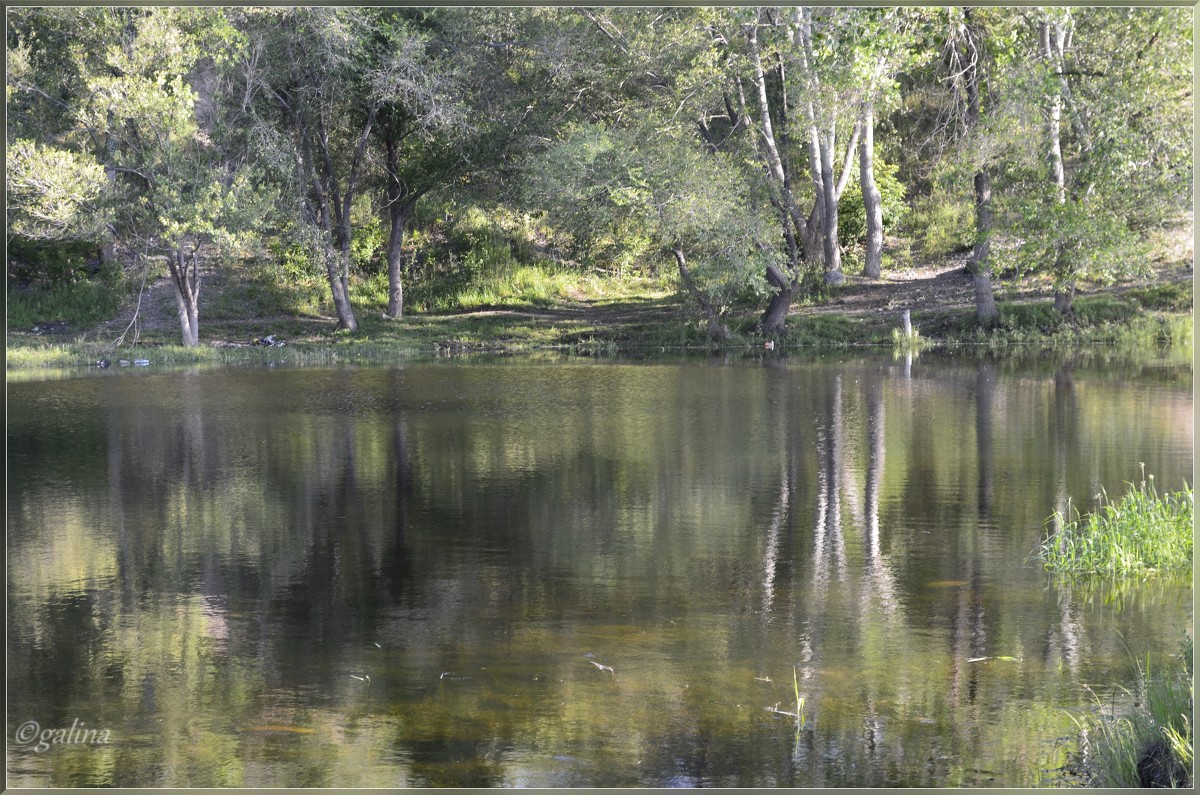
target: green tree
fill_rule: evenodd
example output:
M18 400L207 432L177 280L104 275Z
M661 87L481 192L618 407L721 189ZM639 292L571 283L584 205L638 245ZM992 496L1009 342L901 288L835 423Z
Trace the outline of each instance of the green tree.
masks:
M669 256L675 261L681 283L705 318L708 335L716 341L730 334L719 318L735 292L759 286L769 248L763 244L763 223L737 178L739 168L726 155L704 151L692 135L684 136L649 125L628 129L586 124L569 129L555 146L531 162L530 201L547 210L552 223L589 242L606 241L611 255L633 259Z
M115 223L126 245L139 257L165 256L178 311L184 346L196 346L199 341L200 254L204 246L214 243L221 252L235 250L262 210L250 174L230 168L212 137L213 125L201 126L196 112L200 96L192 86L204 69L229 58L238 38L220 11L207 9L149 9L134 19L125 38L109 45L105 53L107 70L87 77L87 98L78 111L86 128L101 131L112 144L105 149L114 156L109 165L120 177Z
M1190 13L1180 9L1159 8L1099 9L1046 9L1025 18L1037 50L1030 51L1022 84L1028 107L1040 108L1043 128L1040 164L1031 164L1020 196L1013 202L1024 243L1019 253L1026 267L1047 262L1054 281L1056 309L1065 314L1072 311L1075 288L1080 279L1106 281L1138 271L1147 260L1141 233L1181 213L1189 203L1192 181L1190 145L1192 44Z
M82 125L78 110L87 97L87 77L105 69L104 54L109 43L122 37L136 11L129 9L94 9L87 13L67 8L13 8L7 10L6 77L8 209L8 236L54 243L75 238L95 242L105 263L113 263L115 232L111 224L109 199L117 177L111 163L115 142L102 131ZM97 166L104 175L103 185L97 178Z
M233 248L261 211L248 174L233 167L214 140L214 119L202 126L197 113L202 98L193 86L228 60L238 39L220 11L205 9L147 9L117 13L108 9L76 9L20 17L22 35L17 44L18 75L9 90L45 100L43 110L25 102L26 124L37 118L49 123L40 143L21 140L12 146L6 163L16 200L11 215L16 233L39 238L90 236L107 231L138 259L164 255L174 290L184 345L198 345L201 248L214 243L221 252Z
M421 40L403 20L375 9L349 8L281 8L247 10L245 24L250 44L242 64L243 106L249 124L254 126L260 156L270 163L276 175L287 177L293 203L290 209L304 242L322 261L340 328L353 331L359 328L350 297L352 223L351 210L366 181L371 137L383 111L390 105L404 107L409 99L425 92L426 76L413 58L420 59Z

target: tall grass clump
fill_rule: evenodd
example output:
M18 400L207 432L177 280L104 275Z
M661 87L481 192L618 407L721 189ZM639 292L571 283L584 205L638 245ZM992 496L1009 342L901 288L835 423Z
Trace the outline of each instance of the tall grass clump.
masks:
M1153 484L1153 475L1146 475L1142 464L1143 477L1139 487L1129 483L1126 495L1114 503L1104 491L1099 496L1097 509L1084 515L1069 507L1067 517L1057 512L1047 520L1047 525L1060 529L1048 533L1036 554L1048 570L1063 574L1125 574L1186 567L1192 565L1194 496L1190 487L1160 496Z
M1151 787L1171 787L1192 788L1193 781L1194 747L1192 720L1194 700L1192 654L1193 640L1188 635L1181 646L1182 670L1169 671L1160 677L1151 677L1149 665L1139 665L1136 691L1128 694L1133 697L1132 707L1119 712L1116 703L1106 706L1096 697L1101 713L1091 722L1076 721L1083 733L1084 774L1090 786L1110 788Z

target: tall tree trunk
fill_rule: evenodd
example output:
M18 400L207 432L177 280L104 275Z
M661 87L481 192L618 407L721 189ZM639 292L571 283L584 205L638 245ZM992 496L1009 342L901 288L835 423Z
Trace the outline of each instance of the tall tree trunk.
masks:
M707 321L707 332L710 338L715 341L722 341L728 339L729 334L728 329L719 322L717 314L711 303L695 283L686 262L686 257L680 248L676 247L671 250L676 260L681 279L689 293L701 309Z
M1048 155L1053 180L1057 193L1058 203L1063 204L1066 200L1065 171L1061 143L1061 120L1063 99L1061 89L1051 94L1047 111L1047 122L1049 138L1048 145ZM1048 67L1056 72L1061 70L1056 65L1055 53L1057 49L1058 27L1046 22L1041 24L1040 31L1043 56Z
M799 30L801 61L810 95L806 103L809 160L822 236L826 283L841 283L845 281L841 269L840 248L837 237L837 208L838 188L834 182L833 154L835 143L836 126L830 119L828 129L823 129L818 118L814 97L820 88L818 79L813 69L814 60L812 39L811 10L805 6L796 10L796 22Z
M825 214L822 222L826 273L826 282L832 284L841 284L845 281L842 269L840 247L838 236L838 200L834 175L833 155L834 151L836 128L832 122L820 145L820 163Z
M117 145L116 137L111 131L115 127L114 115L110 110L108 114L108 127L110 131L105 136L105 170L106 182L111 195L116 195L117 170L114 164L116 159ZM112 223L107 223L103 231L99 249L100 260L103 266L109 266L115 264L116 260L115 245L115 234Z
M873 128L874 124L873 109L868 103L862 119L859 146L860 183L866 219L865 263L862 276L878 280L882 274L882 256L883 234L881 194L875 181L873 167Z
M1061 79L1059 89L1051 94L1047 111L1048 157L1057 201L1060 206L1066 203L1066 177L1061 142L1061 122L1063 98ZM1074 290L1072 265L1067 261L1064 244L1060 241L1056 247L1055 268L1056 289L1054 299L1054 307L1061 314L1066 315L1072 311ZM1059 25L1044 21L1039 29L1043 57L1048 68L1061 75L1062 65L1055 55L1060 51L1060 43L1063 32Z
M771 117L771 110L765 72L759 51L756 26L751 26L747 36L754 70L754 88L759 109L758 120L760 146L766 163L766 171L787 246L790 276L783 275L774 267L768 269L768 280L778 289L761 321L764 334L776 334L785 332L786 319L796 291L794 286L799 280L801 248L808 232L806 222L796 203L788 168L781 156Z
M405 206L397 201L392 204L389 211L391 224L387 248L387 261L389 290L386 314L389 319L400 319L403 315L403 264L402 249L404 229L406 218Z
M977 321L989 324L998 317L991 280L990 245L992 218L991 193L991 177L986 165L981 164L973 179L975 203L975 237L972 254L967 266L973 277ZM977 130L981 113L982 48L980 44L983 33L974 25L973 8L968 7L963 10L966 26L966 34L960 56L963 64L967 102L965 131L969 136Z
M186 347L194 347L198 345L198 301L200 281L194 250L189 258L182 244L168 253L168 267L181 328L182 344Z
M990 175L986 169L981 169L974 177L976 236L969 267L973 277L977 320L985 323L994 321L998 316L990 275L990 238L992 218L991 201L991 184Z

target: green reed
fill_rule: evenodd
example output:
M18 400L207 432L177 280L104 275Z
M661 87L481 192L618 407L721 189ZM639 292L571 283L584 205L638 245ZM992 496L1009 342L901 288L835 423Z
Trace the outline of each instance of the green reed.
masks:
M1146 476L1143 463L1141 485L1129 484L1127 493L1115 502L1103 491L1098 496L1098 508L1084 515L1069 506L1067 517L1058 511L1047 520L1049 531L1035 554L1048 570L1064 574L1122 574L1189 567L1192 563L1194 497L1190 487L1160 496L1153 484L1153 475Z
M1139 661L1136 691L1124 691L1132 700L1132 705L1120 708L1115 701L1107 705L1093 692L1099 713L1089 720L1075 720L1082 733L1086 762L1083 772L1090 786L1113 788L1148 787L1191 787L1194 761L1192 716L1194 699L1192 657L1193 640L1185 634L1180 655L1183 665L1152 677L1149 662L1143 666Z

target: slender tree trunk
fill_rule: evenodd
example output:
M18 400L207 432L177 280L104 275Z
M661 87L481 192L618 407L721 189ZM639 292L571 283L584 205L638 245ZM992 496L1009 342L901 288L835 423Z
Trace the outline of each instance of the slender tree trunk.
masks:
M707 332L710 338L715 341L722 341L728 338L729 334L728 329L719 322L717 314L711 303L695 283L686 262L686 258L682 250L678 247L671 249L677 263L681 279L689 293L701 309L707 321Z
M882 274L882 256L883 234L881 194L875 181L873 167L873 128L874 124L873 109L868 103L862 120L859 147L860 183L866 218L866 233L865 260L863 276L878 280Z
M998 317L991 280L990 243L992 220L991 189L991 177L986 165L981 165L973 180L975 203L975 238L972 255L968 266L973 278L977 320L983 323L990 323ZM974 25L973 10L969 7L964 9L967 31L961 57L965 65L965 85L967 97L966 131L969 136L978 128L981 111L981 99L980 84L982 78L981 49L979 45L982 34Z
M754 71L754 85L759 111L759 138L767 173L788 251L788 260L791 276L785 276L772 267L768 271L768 280L778 289L762 319L762 327L765 334L783 333L800 272L801 247L809 231L796 203L788 170L781 156L772 121L765 73L758 48L757 29L751 25L748 36Z
M990 175L985 168L976 173L974 180L976 237L970 263L970 269L973 276L977 320L985 323L993 321L999 316L990 277L990 238L992 218L991 201L991 184Z
M390 208L391 226L387 247L387 260L389 291L386 314L388 318L399 319L403 317L404 298L403 293L403 262L402 249L405 220L405 213L402 205L396 203Z
M116 158L117 142L112 132L108 132L105 137L105 146L106 154L105 171L106 181L109 190L114 196L117 177L117 171L114 163ZM99 249L100 261L103 266L113 265L116 261L115 244L115 234L111 223L105 225ZM114 128L115 122L111 110L108 115L108 125L110 130Z
M832 284L842 284L845 280L842 271L840 248L838 237L838 204L834 174L833 156L836 127L831 123L829 129L820 146L822 186L824 194L825 215L823 219L823 231L826 274L826 282Z
M1062 90L1051 94L1047 110L1049 142L1049 149L1048 153L1053 181L1055 186L1059 204L1066 203L1065 173L1061 143ZM1057 25L1053 31L1049 22L1041 24L1040 30L1043 55L1048 66L1054 71L1058 71L1054 56L1057 45Z
M1060 90L1051 94L1047 111L1048 157L1058 205L1066 204L1066 177L1061 142L1062 84L1059 80ZM1072 267L1066 260L1064 246L1061 241L1057 246L1055 261L1055 278L1058 283L1054 298L1054 307L1061 314L1066 315L1072 311L1074 289ZM1048 68L1057 73L1061 73L1061 63L1055 58L1062 32L1060 27L1044 21L1039 29L1044 59Z

